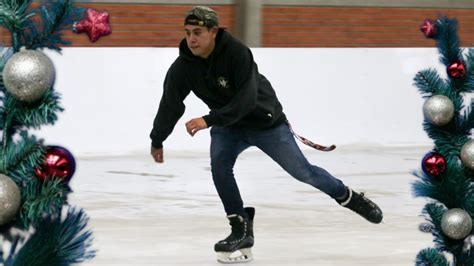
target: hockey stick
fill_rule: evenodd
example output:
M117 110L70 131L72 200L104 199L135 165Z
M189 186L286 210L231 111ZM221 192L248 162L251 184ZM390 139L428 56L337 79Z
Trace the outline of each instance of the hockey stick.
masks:
M299 135L294 132L289 121L286 121L287 125L288 125L291 132L296 138L304 144L309 146L320 151L324 151L326 152L334 150L336 147L334 144L329 146L325 146L318 144L315 143Z

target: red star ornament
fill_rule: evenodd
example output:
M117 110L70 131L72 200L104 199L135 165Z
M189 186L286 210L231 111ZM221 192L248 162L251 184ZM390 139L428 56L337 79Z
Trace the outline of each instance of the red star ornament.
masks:
M86 18L79 22L75 22L73 25L73 31L78 34L81 33L86 32L91 42L96 42L100 37L105 36L111 34L111 28L109 22L109 14L106 12L98 12L92 9L87 9L86 14Z
M420 27L420 31L424 34L426 38L433 38L436 36L437 32L437 28L436 24L433 20L427 19L425 19L423 23Z

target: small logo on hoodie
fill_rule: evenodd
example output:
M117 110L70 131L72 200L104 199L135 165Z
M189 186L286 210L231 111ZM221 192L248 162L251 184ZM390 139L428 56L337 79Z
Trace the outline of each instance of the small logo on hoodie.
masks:
M229 88L229 82L227 78L223 77L219 77L217 80L217 85L222 88L226 88L225 89Z

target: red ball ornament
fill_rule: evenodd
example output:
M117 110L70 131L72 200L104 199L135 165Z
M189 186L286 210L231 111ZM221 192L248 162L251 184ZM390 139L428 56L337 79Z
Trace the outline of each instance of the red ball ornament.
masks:
M440 153L434 152L429 152L429 153L425 155L422 161L422 170L427 174L432 177L438 177L445 173L447 166L445 158Z
M63 180L67 182L71 179L75 171L75 160L72 154L66 149L62 147L58 146L47 146L46 149L45 159L42 165L34 171L40 180L44 181L54 176Z
M424 34L426 38L433 38L436 36L437 32L437 28L435 22L432 21L434 20L429 19L425 19L422 25L420 25L420 31Z
M450 77L455 78L459 78L464 76L466 72L466 68L464 63L461 61L455 61L455 62L451 64L448 66L447 71Z
M75 22L73 25L73 32L77 33L81 33L86 32L91 42L96 42L100 37L105 36L111 34L111 28L109 24L109 14L106 12L98 12L92 9L87 9L86 14L86 18L79 22Z

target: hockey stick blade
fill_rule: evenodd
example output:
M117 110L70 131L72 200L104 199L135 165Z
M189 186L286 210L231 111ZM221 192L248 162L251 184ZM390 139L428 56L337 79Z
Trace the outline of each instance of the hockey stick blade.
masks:
M309 146L317 150L322 151L328 152L334 150L336 147L336 145L325 146L323 145L317 144L305 138L300 135L295 133L292 128L289 122L287 121L286 121L291 133L300 141L304 144Z
M318 150L327 152L332 151L336 148L336 145L325 146L317 144L316 143L317 147L314 147Z
M299 140L303 143L320 151L323 151L328 152L334 150L336 147L336 145L325 146L323 145L317 144L311 141L300 136L297 136Z

